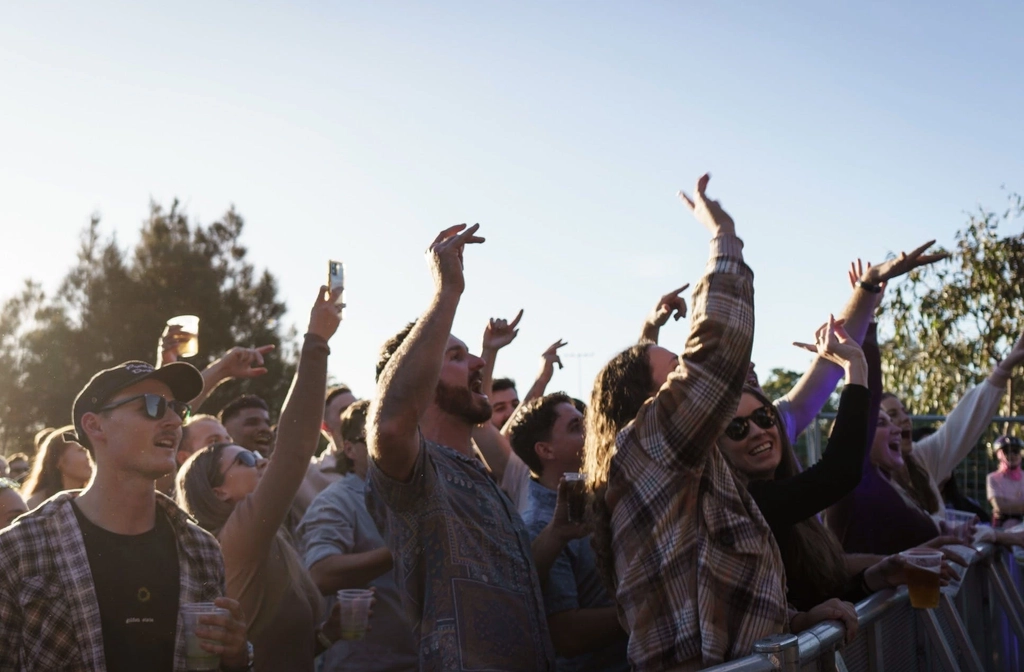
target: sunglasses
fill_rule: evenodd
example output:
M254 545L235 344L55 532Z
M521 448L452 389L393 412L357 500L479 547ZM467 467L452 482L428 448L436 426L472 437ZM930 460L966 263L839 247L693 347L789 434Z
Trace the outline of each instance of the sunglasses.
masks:
M773 411L766 406L763 406L749 415L744 417L735 417L725 428L724 433L728 438L734 441L740 441L747 437L749 433L751 421L759 427L766 430L776 426L776 419Z
M176 400L168 400L157 394L147 393L127 398L99 409L97 412L110 411L134 401L141 399L145 402L143 408L145 416L154 420L159 420L164 417L168 408L183 421L189 418L191 414L191 407L187 403Z
M257 466L258 462L262 457L259 452L243 449L235 457L228 469L237 464L247 467L252 468Z

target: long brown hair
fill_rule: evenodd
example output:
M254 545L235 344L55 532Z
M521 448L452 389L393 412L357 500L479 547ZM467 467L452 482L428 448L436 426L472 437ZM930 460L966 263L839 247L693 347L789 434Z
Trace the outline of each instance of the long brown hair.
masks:
M611 527L611 512L605 500L611 464L615 451L617 434L634 419L646 400L650 397L653 384L651 367L647 355L650 342L632 346L617 355L605 365L596 378L586 415L586 434L584 450L584 469L587 474L588 488L592 494L590 501L590 513L592 533L591 543L595 554L599 572L614 595L616 587Z
M75 444L64 439L63 433L74 430L74 426L66 426L51 431L40 444L39 450L35 457L32 468L22 487L22 492L27 498L39 493L45 493L48 497L64 490L62 474L57 466L67 449Z
M931 486L931 479L927 470L912 453L903 456L905 468L894 473L892 477L915 501L920 507L930 514L936 514L939 510L939 500ZM881 395L881 399L893 398L900 401L894 393L886 392ZM884 409L879 411L885 413Z
M223 478L220 471L220 459L224 449L235 444L219 443L201 449L192 454L181 467L175 479L175 496L178 506L198 521L202 527L216 536L227 521L234 509L234 504L219 499L213 489L214 484Z
M842 596L849 574L845 565L844 551L836 538L820 521L817 516L812 516L793 526L785 543L777 539L787 576L792 579L798 577L802 583L811 587L814 598L810 605L800 604L798 608L807 609L830 598ZM782 457L774 473L775 481L790 478L800 473L800 468L781 418L770 401L759 389L745 385L742 393L752 395L769 408L776 418L782 449Z

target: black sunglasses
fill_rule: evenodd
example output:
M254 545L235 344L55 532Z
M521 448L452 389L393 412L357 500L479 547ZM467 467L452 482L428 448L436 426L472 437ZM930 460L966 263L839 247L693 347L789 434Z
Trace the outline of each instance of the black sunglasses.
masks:
M176 400L168 400L157 394L147 393L127 398L101 408L97 412L109 411L139 399L144 399L144 412L147 417L154 420L159 420L164 417L168 408L177 415L183 422L191 416L191 407L187 403Z
M766 406L762 406L747 416L743 417L735 417L725 428L724 433L728 438L734 441L741 441L748 435L751 421L759 427L766 430L776 425L776 419L773 411Z

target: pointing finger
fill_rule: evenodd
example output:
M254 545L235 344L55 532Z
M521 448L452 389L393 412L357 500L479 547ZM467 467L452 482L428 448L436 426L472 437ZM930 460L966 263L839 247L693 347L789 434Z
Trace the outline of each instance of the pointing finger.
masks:
M523 315L524 311L523 309L520 309L517 315L514 319L509 326L513 328L517 326Z

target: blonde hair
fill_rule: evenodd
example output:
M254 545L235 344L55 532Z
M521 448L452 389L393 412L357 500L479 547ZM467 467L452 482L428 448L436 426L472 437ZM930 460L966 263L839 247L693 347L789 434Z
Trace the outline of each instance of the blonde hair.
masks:
M22 492L27 498L42 492L48 497L64 490L62 474L57 466L67 449L76 443L64 439L63 433L74 430L74 426L66 426L52 430L42 439L39 450L34 459L31 470L22 487Z
M221 479L220 459L224 449L235 444L219 443L201 449L192 454L182 465L175 479L175 497L177 505L199 522L200 526L216 536L227 521L234 509L234 504L220 499L214 491L214 482Z

